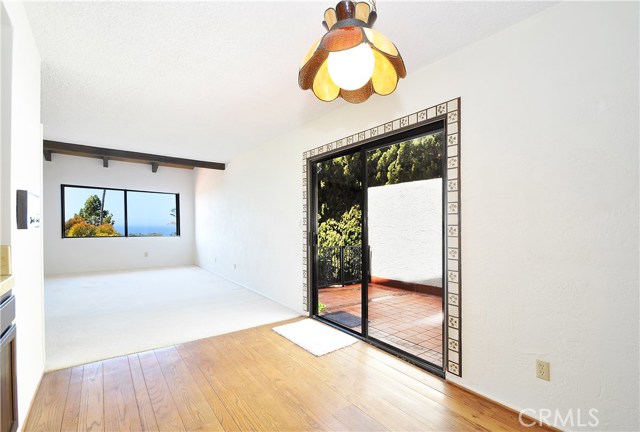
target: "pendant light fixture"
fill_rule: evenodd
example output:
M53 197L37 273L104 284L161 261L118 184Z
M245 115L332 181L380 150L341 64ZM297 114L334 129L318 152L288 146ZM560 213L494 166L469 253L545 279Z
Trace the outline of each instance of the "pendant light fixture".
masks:
M366 2L353 2L349 0L344 0L339 2L335 8L330 8L325 11L323 25L329 31L322 37L316 41L305 56L299 71L298 82L303 90L311 89L318 99L329 102L341 97L350 103L361 103L368 99L374 92L381 95L388 95L396 89L398 79L406 77L405 65L395 45L381 33L371 28L377 17L374 1L373 8Z

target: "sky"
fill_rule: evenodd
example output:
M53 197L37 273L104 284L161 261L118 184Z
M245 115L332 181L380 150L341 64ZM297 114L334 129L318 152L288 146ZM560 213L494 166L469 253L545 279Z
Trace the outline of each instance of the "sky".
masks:
M128 218L130 227L139 226L150 226L159 227L168 225L176 220L170 214L171 209L176 207L175 194L148 193L144 192L128 192ZM65 187L65 221L80 211L88 197L95 195L102 199L103 189L96 189ZM124 234L124 191L116 190L106 190L105 209L111 213L115 222L114 228Z

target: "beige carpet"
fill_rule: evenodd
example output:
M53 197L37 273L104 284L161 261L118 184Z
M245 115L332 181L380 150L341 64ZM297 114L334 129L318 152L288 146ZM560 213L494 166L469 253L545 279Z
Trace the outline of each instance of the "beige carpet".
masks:
M45 279L46 370L51 370L166 346L289 319L300 315L294 311L197 267L193 266L166 269L84 274L49 277Z

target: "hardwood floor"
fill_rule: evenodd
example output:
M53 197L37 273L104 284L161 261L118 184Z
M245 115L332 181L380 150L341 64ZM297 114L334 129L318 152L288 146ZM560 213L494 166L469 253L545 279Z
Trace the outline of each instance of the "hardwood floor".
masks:
M142 431L349 430L429 430L440 431L485 430L541 430L521 427L517 415L501 406L469 393L362 342L321 357L315 357L272 331L274 324L165 348L46 373L32 405L24 431L105 431L128 430Z

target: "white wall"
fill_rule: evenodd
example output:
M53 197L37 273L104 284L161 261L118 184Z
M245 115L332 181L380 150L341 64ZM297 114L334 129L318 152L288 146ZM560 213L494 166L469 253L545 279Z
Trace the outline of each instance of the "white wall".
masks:
M109 161L109 168L103 168L101 159L95 159L53 154L52 161L44 163L44 179L45 195L43 212L44 222L44 267L46 275L83 272L118 270L186 265L194 265L194 175L192 170L160 167L156 173L152 173L150 165L115 161ZM175 193L180 193L180 237L139 237L62 239L61 214L61 184L80 185Z
M368 239L371 251L371 276L441 287L443 274L442 253L443 249L442 226L442 178L367 188Z
M393 96L375 97L361 105L343 107L230 162L223 178L218 172L198 171L196 183L197 257L199 265L259 291L297 310L301 310L302 221L301 214L301 152L455 97L462 96L462 242L463 378L448 378L516 409L559 408L564 416L569 409L599 409L600 429L639 430L638 416L638 283L638 115L638 3L569 2L556 5L518 24L463 49L426 68L411 71ZM552 382L535 379L535 358L550 360Z
M25 189L41 197L42 188L42 137L40 121L40 59L23 6L19 3L3 2L13 30L10 142L10 201L11 214L10 218L13 273L16 283L13 291L16 300L17 352L17 376L19 424L23 424L44 369L43 275L42 264L42 229L17 230L16 222L16 189ZM10 66L3 63L2 68ZM6 205L3 197L2 206ZM3 141L3 147L8 144Z

